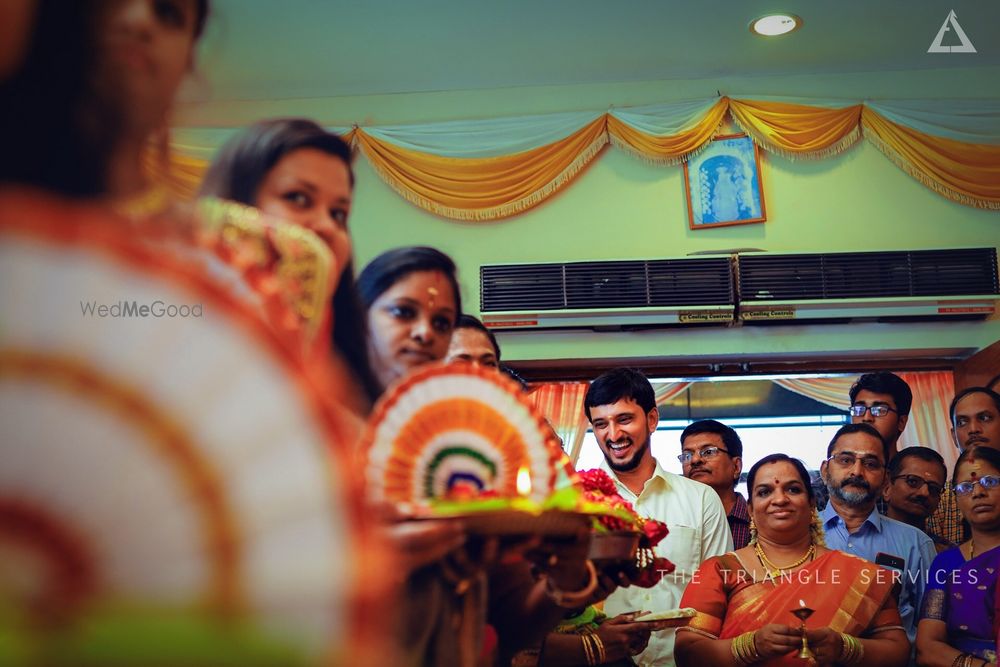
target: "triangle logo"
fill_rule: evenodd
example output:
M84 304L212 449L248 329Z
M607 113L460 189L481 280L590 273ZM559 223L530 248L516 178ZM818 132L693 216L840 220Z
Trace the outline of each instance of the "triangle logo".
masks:
M928 49L927 53L977 53L976 49L958 22L954 10L951 10L945 20L937 34L932 44ZM954 30L955 36L960 40L961 44L957 46L948 46L942 45L946 35L950 30Z

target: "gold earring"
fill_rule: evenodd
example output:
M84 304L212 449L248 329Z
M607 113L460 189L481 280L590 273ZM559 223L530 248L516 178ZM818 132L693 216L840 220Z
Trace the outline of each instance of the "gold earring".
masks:
M758 542L758 535L756 526L753 518L751 515L749 527L750 533L750 537L749 544L754 545Z

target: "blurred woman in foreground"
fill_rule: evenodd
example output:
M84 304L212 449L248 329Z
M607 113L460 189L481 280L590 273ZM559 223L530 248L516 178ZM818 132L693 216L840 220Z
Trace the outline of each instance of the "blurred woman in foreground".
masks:
M240 132L222 147L207 171L199 195L238 202L315 232L331 249L334 267L328 289L333 296L325 310L317 341L323 344L329 342L346 363L364 391L369 405L381 391L367 361L366 330L355 287L349 225L354 183L351 150L342 139L306 119L276 119L260 122Z

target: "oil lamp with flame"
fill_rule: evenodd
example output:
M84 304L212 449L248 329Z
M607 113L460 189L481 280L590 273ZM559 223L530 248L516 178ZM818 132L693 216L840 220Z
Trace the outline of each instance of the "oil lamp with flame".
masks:
M519 496L525 497L530 495L532 488L530 470L525 466L521 466L518 470L516 481L516 489Z
M815 657L809 648L806 635L806 621L815 611L807 607L805 601L800 599L798 608L791 609L791 613L798 618L801 622L800 630L802 634L802 644L801 649L798 654L798 658L808 661L811 665L816 663Z

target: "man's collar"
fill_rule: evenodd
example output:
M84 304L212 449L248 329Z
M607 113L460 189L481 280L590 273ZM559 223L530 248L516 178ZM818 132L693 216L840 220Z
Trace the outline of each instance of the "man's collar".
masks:
M651 478L655 477L659 477L665 484L669 486L669 478L666 471L662 468L658 460L654 456L653 458L655 465L653 473Z
M838 522L842 522L842 519L836 511L832 498L824 509L820 514L824 526L829 526ZM875 506L872 511L864 521L870 523L878 532L882 532L882 517Z
M749 514L747 502L740 493L735 493L735 501L728 515L730 517L749 523L751 519Z
M670 485L668 474L662 467L657 459L653 457L655 466L651 476L644 484L644 488L648 485L650 480L658 477L668 489ZM628 490L628 488L618 477L617 473L611 467L605 458L598 467L608 473L618 487Z

